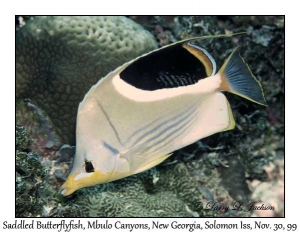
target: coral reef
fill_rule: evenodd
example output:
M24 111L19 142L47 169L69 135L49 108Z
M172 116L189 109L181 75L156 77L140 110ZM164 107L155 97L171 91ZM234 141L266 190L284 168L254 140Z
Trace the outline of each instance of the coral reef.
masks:
M51 159L55 158L57 150L61 147L62 143L62 139L57 133L51 120L44 111L26 99L24 100L18 99L16 105L16 117L18 125L26 125L26 129L30 136L31 142L28 147L31 150L36 152L42 156Z
M139 25L125 17L104 17L90 16L82 17L50 16L48 17L36 17L26 22L26 25L19 29L16 36L16 94L19 99L25 99L35 106L43 110L44 114L44 118L50 118L56 133L60 136L65 143L75 144L75 123L78 104L83 98L87 91L101 78L114 69L128 61L157 47L153 36ZM20 107L17 110L17 124L22 124L22 121L31 122L36 119L29 114L24 115Z
M16 217L33 216L41 216L43 212L45 206L47 202L47 196L49 192L46 187L48 185L48 181L46 179L48 171L46 167L42 164L40 156L35 152L27 152L30 141L25 128L17 126L16 129Z
M56 192L64 179L71 162L71 155L74 151L73 147L64 146L59 152L55 151L50 161L42 163L45 169L50 169L46 175L38 174L32 177L42 177L43 183L50 193L43 195L39 190L40 204L36 206L38 210L32 208L28 210L18 209L18 216L85 217L137 217L141 216L158 217L195 217L216 216L221 217L234 216L284 216L284 192L283 188L284 166L284 22L284 18L279 16L269 17L252 16L230 17L225 16L219 17L158 16L150 17L135 16L131 18L153 33L159 45L195 36L219 34L244 31L248 34L231 38L200 41L213 56L220 67L235 46L241 46L241 54L245 59L253 72L262 83L268 105L266 108L230 94L226 94L232 108L237 127L234 130L217 134L207 138L176 152L162 164L143 173L109 183L79 190L67 197L62 197ZM60 138L60 133L54 134L49 126L53 120L45 109L28 96L27 100L21 104L31 107L38 117L40 123L35 127L41 130L35 132L39 135L45 133L52 143L48 144L48 150L56 146L55 142L67 143L64 138ZM275 206L275 211L251 211L247 212L230 210L225 211L221 208L213 210L208 208L215 202L230 206L235 201L247 203L255 202ZM28 155L32 150L23 132L16 135L17 149ZM22 199L22 204L28 202L28 206L33 206L31 200ZM32 20L28 19L20 31L26 28ZM44 157L44 153L51 153L45 150L38 153ZM20 185L29 181L23 178ZM59 156L56 165L53 160ZM30 93L22 89L21 93ZM26 114L33 114L31 110ZM26 157L21 154L20 158ZM49 119L50 123L45 124Z
M253 211L252 216L255 217L284 217L284 160L279 160L279 159L268 165L264 167L265 172L266 172L268 177L267 181L261 182L263 181L255 180L249 183L250 188L251 186L252 192L252 200L256 201L258 205L262 204L265 206L273 206L275 210L260 210L258 209Z

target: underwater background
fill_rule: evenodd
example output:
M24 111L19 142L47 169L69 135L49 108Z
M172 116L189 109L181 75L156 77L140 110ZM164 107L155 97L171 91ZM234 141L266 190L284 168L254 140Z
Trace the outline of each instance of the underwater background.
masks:
M137 16L115 17L52 17L16 16L16 217L203 217L212 216L221 217L235 216L284 217L284 16ZM77 107L90 87L111 71L126 62L144 53L180 40L198 36L235 33L233 32L246 32L246 34L228 38L204 40L200 43L215 59L219 69L234 48L240 46L242 55L254 74L261 82L268 105L264 107L230 94L225 93L231 105L236 123L236 128L230 131L216 134L178 151L163 163L145 172L113 182L79 190L70 196L64 197L58 192L67 175L75 150L75 128ZM221 207L231 206L235 203L242 203L246 208L254 202L256 206L274 207L274 210L254 210L247 211L225 210Z

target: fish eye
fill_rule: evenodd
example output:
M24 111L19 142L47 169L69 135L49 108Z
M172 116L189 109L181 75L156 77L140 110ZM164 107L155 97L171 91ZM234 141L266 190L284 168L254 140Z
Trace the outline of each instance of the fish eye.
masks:
M86 159L85 164L85 169L87 173L95 172L94 171L94 167L91 161L87 161Z

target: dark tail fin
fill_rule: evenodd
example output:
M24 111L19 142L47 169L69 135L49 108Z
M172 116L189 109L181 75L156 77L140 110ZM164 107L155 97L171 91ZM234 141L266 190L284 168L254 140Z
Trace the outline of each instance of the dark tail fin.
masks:
M240 96L261 105L267 105L266 100L265 100L262 87L260 83L257 79L252 73L250 69L243 59L239 54L239 48L236 48L225 62L219 72L221 77L221 81L220 90L227 91Z

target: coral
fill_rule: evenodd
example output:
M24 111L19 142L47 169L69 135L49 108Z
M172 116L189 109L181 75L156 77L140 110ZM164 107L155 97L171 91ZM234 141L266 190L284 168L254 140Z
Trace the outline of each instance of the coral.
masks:
M42 156L51 159L56 158L56 151L61 147L62 143L61 144L62 139L56 132L53 124L51 120L42 109L31 103L28 99L24 100L20 99L16 101L16 117L18 125L26 125L26 129L29 133L31 140L31 144L27 147L31 150L36 152Z
M33 152L26 152L28 146L30 142L25 128L17 126L16 129L16 216L19 217L38 216L42 215L46 200L45 196L50 192L46 189L47 183L46 179L47 175L47 169L42 165L40 157L37 153Z
M212 34L210 35L220 34L220 30L218 26L217 25L217 18L212 16L183 16L179 17L175 17L174 23L173 30L176 37L180 39L184 39L197 36L202 36Z
M264 167L268 177L268 182L261 182L258 180L254 180L251 182L249 182L249 185L252 189L252 199L258 204L256 205L263 204L266 206L273 206L275 210L255 210L252 215L254 217L284 217L284 160L276 160L275 162L269 165Z
M86 92L102 77L120 65L144 53L156 48L156 43L153 36L148 32L128 18L115 16L107 17L88 16L86 17L80 16L76 17L72 16L50 16L48 17L36 17L26 22L26 25L19 29L16 36L16 94L18 98L25 98L29 99L31 103L44 111L45 117L49 116L58 135L62 138L64 143L69 143L73 144L75 141L75 123L78 104L83 98ZM18 118L16 124L20 124L19 120L23 120ZM26 121L30 122L31 118Z
M167 30L165 32L162 26L158 25L156 25L155 29L155 33L158 35L156 36L158 41L159 41L159 46L164 46L170 44L170 43L172 40L173 39L172 36L171 32Z
M30 139L28 137L27 132L25 127L16 126L16 149L22 151L26 150L29 147L30 143Z

